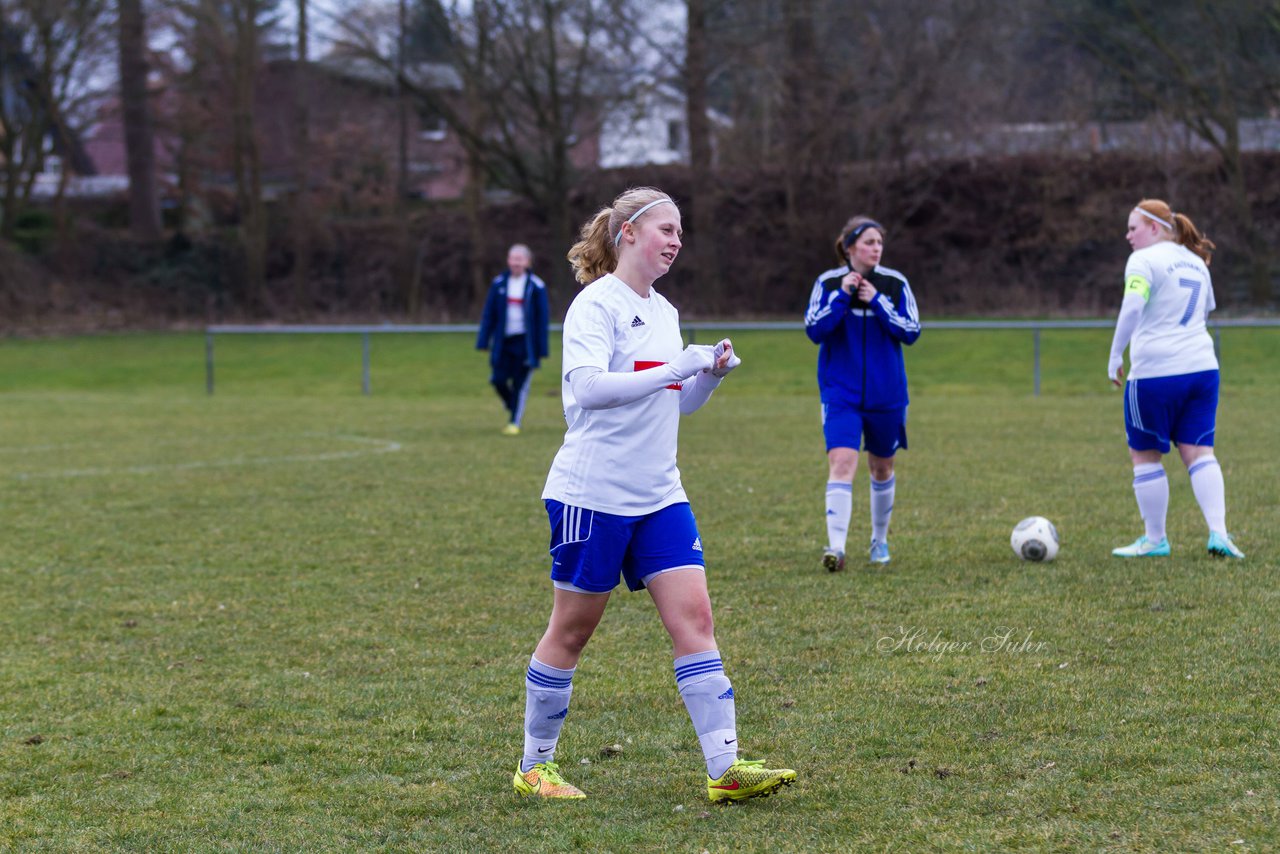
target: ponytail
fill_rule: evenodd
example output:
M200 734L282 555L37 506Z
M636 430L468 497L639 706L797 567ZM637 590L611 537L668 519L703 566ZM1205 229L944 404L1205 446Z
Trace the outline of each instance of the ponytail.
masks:
M1158 199L1144 199L1135 206L1136 210L1171 233L1175 242L1185 247L1198 256L1208 265L1211 261L1212 254L1216 247L1214 243L1198 229L1189 217L1180 213L1174 213L1168 203Z
M574 270L575 279L582 284L588 284L616 269L618 262L617 242L624 224L644 215L645 210L657 202L673 202L668 194L651 187L630 188L617 197L611 205L600 210L582 226L579 239L570 249L566 256Z
M613 213L613 207L600 210L582 226L579 239L566 255L574 271L575 279L582 284L587 284L616 269L617 257L610 233L610 220Z
M1187 215L1175 212L1173 221L1175 226L1175 241L1184 246L1197 255L1208 265L1211 263L1212 253L1217 247L1206 235L1199 230Z

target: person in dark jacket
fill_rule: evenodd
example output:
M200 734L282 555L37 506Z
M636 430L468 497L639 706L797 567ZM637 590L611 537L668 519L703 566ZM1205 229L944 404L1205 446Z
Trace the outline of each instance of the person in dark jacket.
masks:
M490 381L509 412L509 420L502 433L512 436L519 434L533 371L548 354L549 308L546 284L531 271L532 253L525 244L515 244L508 250L507 270L492 280L476 342L477 350L489 350L491 370Z
M905 426L909 399L902 345L915 343L921 331L917 305L907 280L900 272L881 266L885 229L868 216L850 218L834 245L843 264L816 277L805 318L806 335L819 346L818 375L829 470L825 496L828 544L821 563L829 572L841 571L845 565L845 549L852 508L852 486L860 446L867 450L870 476L871 562L886 563L890 560L887 537L895 493L894 459L897 449L908 447Z

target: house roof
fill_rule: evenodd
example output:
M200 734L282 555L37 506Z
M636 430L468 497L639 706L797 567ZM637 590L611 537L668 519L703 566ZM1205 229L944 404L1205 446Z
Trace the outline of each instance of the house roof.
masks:
M391 88L394 84L396 70L385 62L367 57L331 55L312 63L327 72L346 79ZM462 91L462 80L456 69L445 63L420 62L408 65L405 70L406 77L415 85L423 89L451 91Z

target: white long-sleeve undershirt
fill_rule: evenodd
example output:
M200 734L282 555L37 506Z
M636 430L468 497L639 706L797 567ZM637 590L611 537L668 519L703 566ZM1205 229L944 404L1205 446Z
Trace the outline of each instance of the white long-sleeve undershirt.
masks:
M680 412L687 415L703 406L722 380L705 371L699 371L691 378L683 378L680 371L668 364L634 372L607 372L592 366L577 368L570 373L568 378L574 399L584 410L597 410L614 408L638 401L675 383L681 383Z
M1113 337L1108 365L1108 375L1110 380L1116 380L1118 371L1123 365L1123 355L1131 340L1141 318L1146 301L1140 293L1129 293L1123 299Z

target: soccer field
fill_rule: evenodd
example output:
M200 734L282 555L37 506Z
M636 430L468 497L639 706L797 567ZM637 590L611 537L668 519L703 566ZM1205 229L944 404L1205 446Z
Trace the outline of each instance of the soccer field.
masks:
M912 387L908 451L900 455L890 565L870 567L857 559L868 532L866 468L856 478L849 572L822 572L824 465L812 347L801 331L734 334L743 364L703 410L683 421L679 462L704 541L720 650L735 688L743 755L798 769L799 783L775 797L726 808L706 803L701 753L674 684L669 644L647 595L617 592L580 666L558 757L566 776L591 796L581 803L536 803L515 798L510 779L520 752L525 667L550 610L546 518L538 495L563 430L554 357L536 377L522 436L501 437L502 407L487 385L488 363L467 335L374 337L372 396L361 396L359 339L333 336L218 339L218 394L204 395L203 336L187 333L0 342L0 851L416 851L839 852L855 850L1277 850L1280 824L1280 631L1280 330L1225 329L1217 450L1226 478L1229 526L1248 560L1228 563L1206 556L1204 523L1177 455L1169 456L1171 559L1122 563L1108 553L1141 533L1124 442L1121 396L1104 380L1109 330L1044 333L1042 396L1031 396L1031 333L928 330L906 356ZM1053 519L1063 537L1059 559L1045 566L1018 562L1007 543L1012 525L1033 513Z

